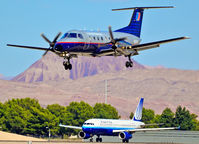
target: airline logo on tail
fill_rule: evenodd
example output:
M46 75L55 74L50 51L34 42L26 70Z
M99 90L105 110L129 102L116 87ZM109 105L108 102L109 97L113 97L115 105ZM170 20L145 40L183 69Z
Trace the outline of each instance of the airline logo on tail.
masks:
M139 103L136 109L133 120L136 121L141 121L142 117L142 112L143 106L144 98L141 98Z
M136 15L136 21L140 21L141 17L141 13L139 12L137 12Z

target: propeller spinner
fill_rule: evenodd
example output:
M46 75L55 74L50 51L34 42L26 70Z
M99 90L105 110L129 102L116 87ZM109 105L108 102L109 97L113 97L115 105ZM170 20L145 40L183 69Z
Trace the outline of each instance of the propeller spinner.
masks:
M49 43L50 46L49 49L47 49L43 55L44 57L48 52L49 51L55 52L54 51L54 49L53 48L55 44L56 43L58 38L59 38L62 33L60 31L56 36L52 42L42 33L41 36L45 41Z
M116 47L117 42L122 41L126 39L125 37L123 38L114 39L114 38L111 26L109 26L108 30L109 28L109 33L111 40L110 44L111 43L112 44L112 48L115 52L116 54L117 49L117 45Z

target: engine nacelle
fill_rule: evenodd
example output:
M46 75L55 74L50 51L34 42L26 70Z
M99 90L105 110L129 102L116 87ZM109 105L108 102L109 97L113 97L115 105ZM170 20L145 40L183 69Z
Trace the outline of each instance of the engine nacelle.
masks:
M120 133L119 134L119 138L123 140L128 140L132 138L132 134L131 134L127 132L122 132Z
M78 134L79 137L83 139L87 139L91 137L90 134L86 133L82 131L81 130Z

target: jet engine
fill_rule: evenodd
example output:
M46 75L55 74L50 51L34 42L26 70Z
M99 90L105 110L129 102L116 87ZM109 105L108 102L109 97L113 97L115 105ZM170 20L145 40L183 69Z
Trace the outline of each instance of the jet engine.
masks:
M132 134L131 134L127 132L122 132L120 133L119 134L119 138L123 140L128 140L132 138Z
M78 134L79 137L83 139L87 139L91 137L91 135L82 131L81 130Z

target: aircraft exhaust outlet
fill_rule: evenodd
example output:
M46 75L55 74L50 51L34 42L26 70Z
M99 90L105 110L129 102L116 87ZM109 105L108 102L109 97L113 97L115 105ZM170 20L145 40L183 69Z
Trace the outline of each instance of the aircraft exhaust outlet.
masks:
M82 131L81 130L78 134L79 137L83 139L87 139L91 137L90 134L88 134Z
M119 138L123 140L128 140L132 138L132 134L131 134L127 132L122 132L120 133L119 134Z

